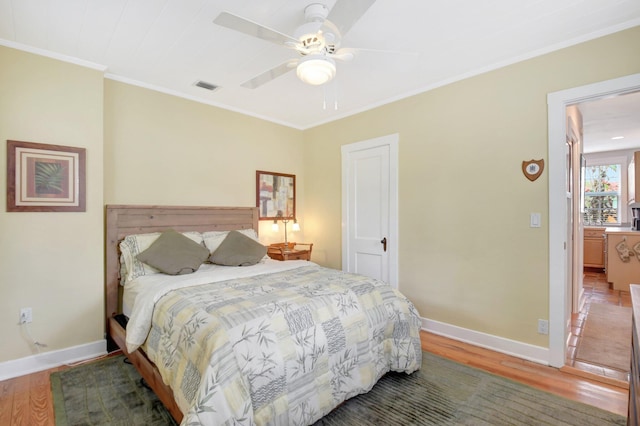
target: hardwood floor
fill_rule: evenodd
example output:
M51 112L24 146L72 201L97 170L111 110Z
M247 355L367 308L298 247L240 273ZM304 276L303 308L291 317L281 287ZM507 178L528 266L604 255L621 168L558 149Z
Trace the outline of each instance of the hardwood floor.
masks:
M426 332L421 332L422 348L426 351L529 385L533 387L625 416L627 412L628 389L623 388L517 358ZM0 382L0 425L24 426L55 425L49 376L51 372L61 370L69 367L59 367L53 369L7 380Z
M580 313L572 315L572 334L567 352L566 371L572 371L576 374L580 374L595 375L596 379L600 378L611 383L616 383L620 386L628 385L629 374L628 370L622 371L606 367L585 360L579 361L575 360L575 354L581 338L583 328L589 311L589 307L591 303L607 304L616 306L627 307L631 307L631 299L629 291L613 290L607 281L605 273L600 269L585 268L583 277L584 303Z
M422 331L422 346L423 350L511 379L563 397L591 405L625 416L627 415L628 401L628 389L570 373L555 368L542 365L461 342Z
M69 366L62 366L6 380L0 382L0 426L36 426L40 425L55 426L55 421L50 379L51 373L69 368ZM113 353L107 356L117 355Z

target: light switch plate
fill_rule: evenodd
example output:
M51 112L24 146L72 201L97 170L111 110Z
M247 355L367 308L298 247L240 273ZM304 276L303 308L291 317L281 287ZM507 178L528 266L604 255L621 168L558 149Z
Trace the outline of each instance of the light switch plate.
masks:
M531 213L530 216L530 227L534 228L538 228L541 227L541 214L539 213Z

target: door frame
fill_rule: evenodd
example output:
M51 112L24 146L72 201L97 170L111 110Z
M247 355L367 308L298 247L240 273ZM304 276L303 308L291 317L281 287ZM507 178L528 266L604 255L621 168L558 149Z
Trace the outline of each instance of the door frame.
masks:
M399 167L399 134L396 133L341 146L342 164L342 261L343 269L348 265L350 224L348 219L350 206L349 199L349 186L347 178L349 171L348 153L386 146L389 146L389 234L387 238L389 262L389 284L396 289L399 285L399 267L398 263L399 253L399 232L398 197L399 181L398 177Z
M548 114L548 141L549 223L549 365L560 368L565 364L566 349L571 317L566 287L572 284L566 282L566 270L574 265L567 264L565 246L571 242L566 240L566 174L565 155L566 133L566 107L579 103L623 94L640 90L640 73L547 94Z
M583 288L584 227L581 211L582 190L583 190L581 181L583 144L582 137L582 116L577 106L565 109L568 126L566 137L570 152L571 182L571 203L572 207L571 214L567 214L567 220L571 222L572 244L568 245L572 248L572 252L567 256L571 261L571 274L571 282L567 291L569 292L567 308L574 314L579 312L582 300ZM575 111L569 112L570 108Z

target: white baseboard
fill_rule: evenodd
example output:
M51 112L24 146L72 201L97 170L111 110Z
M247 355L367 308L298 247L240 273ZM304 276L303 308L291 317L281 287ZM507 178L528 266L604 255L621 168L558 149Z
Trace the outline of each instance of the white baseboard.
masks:
M504 338L456 326L425 318L422 318L423 330L446 337L502 353L545 365L549 365L549 349Z
M471 344L541 364L549 365L549 349L463 328L422 317L422 328L426 331ZM106 340L101 340L55 351L46 352L23 358L0 363L0 381L44 370L66 364L70 364L101 356L106 354Z
M62 365L75 363L81 361L101 356L106 354L106 340L100 340L94 342L54 351L45 352L30 356L0 363L0 381L44 370Z

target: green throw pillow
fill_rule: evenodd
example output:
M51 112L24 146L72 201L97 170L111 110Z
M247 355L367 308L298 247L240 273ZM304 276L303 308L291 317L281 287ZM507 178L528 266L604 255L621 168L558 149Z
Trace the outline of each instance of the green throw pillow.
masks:
M247 266L257 264L265 255L268 248L253 239L237 231L230 231L224 240L217 249L213 252L209 258L210 262L215 264L229 266Z
M166 274L173 275L179 275L192 273L196 271L209 255L208 249L202 245L197 243L189 238L173 230L166 230L147 249L137 255L137 259L157 269Z

